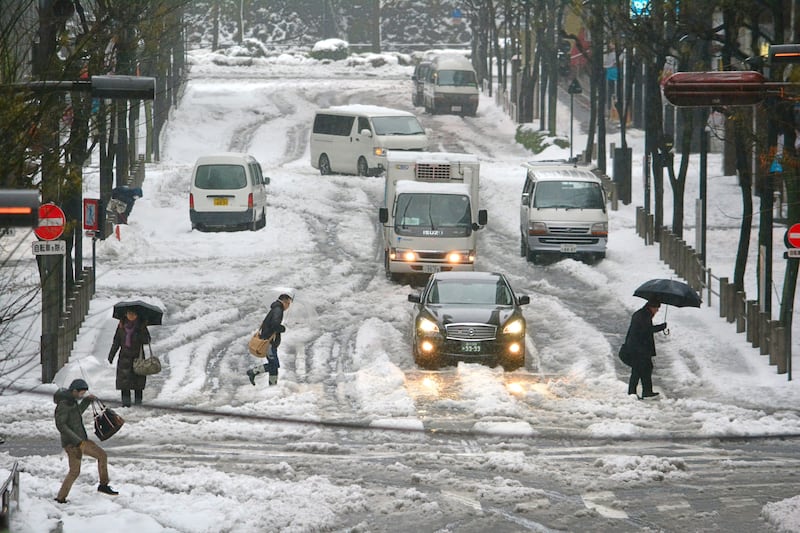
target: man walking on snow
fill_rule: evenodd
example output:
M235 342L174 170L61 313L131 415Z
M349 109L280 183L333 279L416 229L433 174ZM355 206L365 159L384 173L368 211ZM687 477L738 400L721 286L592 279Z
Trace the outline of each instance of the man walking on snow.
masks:
M54 401L57 406L55 410L55 424L61 436L61 443L68 457L69 471L56 498L57 503L66 503L66 499L74 482L78 478L81 468L81 459L84 454L96 459L98 464L99 480L98 492L110 495L118 495L109 485L109 480L107 464L107 456L104 450L88 438L83 422L82 414L96 397L92 395L85 396L89 385L82 379L75 379L70 385L68 389L59 389L54 395Z
M255 376L264 372L269 372L269 386L277 385L279 362L277 350L281 342L281 333L285 332L286 328L282 324L284 313L288 309L292 302L292 297L288 294L281 294L276 301L271 304L269 312L262 323L259 334L260 338L265 340L273 337L268 348L267 357L267 363L259 365L254 368L247 371L247 375L252 385L255 385Z
M656 397L660 393L652 391L652 372L653 368L652 357L656 356L655 344L653 334L667 328L666 323L653 326L652 319L658 312L660 307L660 302L656 300L649 300L644 307L635 312L632 317L625 343L627 345L631 360L631 374L629 382L628 394L637 394L637 389L640 379L642 384L642 398Z

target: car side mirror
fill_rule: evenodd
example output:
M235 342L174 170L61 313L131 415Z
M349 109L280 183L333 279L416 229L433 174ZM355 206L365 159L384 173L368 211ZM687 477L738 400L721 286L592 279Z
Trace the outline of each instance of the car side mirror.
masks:
M411 80L416 82L417 81L417 77L416 75L412 75L412 76Z
M379 208L379 220L381 224L385 224L388 223L389 217L388 208Z
M408 301L412 303L420 304L421 302L421 294L409 294L408 297Z
M483 226L487 225L488 221L488 214L487 210L479 210L478 215L478 225Z
M372 131L368 129L365 128L360 131L360 134L363 136L372 138Z
M528 305L530 302L530 296L528 295L523 295L518 298L518 305Z
M264 183L265 185L269 185L270 183L270 177L264 177Z
M521 201L522 205L527 206L529 205L530 198L530 194L528 193L523 193L521 197Z

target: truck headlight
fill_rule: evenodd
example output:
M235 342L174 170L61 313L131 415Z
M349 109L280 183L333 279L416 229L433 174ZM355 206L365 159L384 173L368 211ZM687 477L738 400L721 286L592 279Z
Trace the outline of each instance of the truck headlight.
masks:
M591 234L594 236L608 236L608 224L605 222L601 223L596 223L592 225L591 230Z
M375 147L374 150L374 155L380 157L382 157L386 155L386 150L383 148L379 147Z
M433 321L429 319L425 318L421 318L418 323L418 330L425 333L438 333L439 329L438 325Z
M403 260L407 262L411 262L416 261L417 257L415 252L410 250L402 251L397 250L398 256Z
M516 335L520 334L524 331L525 325L521 319L513 319L507 323L503 329L503 334Z
M546 235L548 232L546 223L542 222L531 222L529 225L529 232L528 230L529 235Z

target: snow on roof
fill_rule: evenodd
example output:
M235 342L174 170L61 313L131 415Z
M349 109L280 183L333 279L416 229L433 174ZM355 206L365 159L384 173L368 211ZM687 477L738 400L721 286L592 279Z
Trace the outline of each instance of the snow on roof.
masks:
M321 112L330 111L343 113L362 114L366 114L372 116L415 116L414 114L406 111L379 106L359 104L349 104L351 105L335 106L319 111Z
M334 38L332 39L327 39L319 41L315 43L312 49L313 52L332 51L336 51L349 48L349 43L343 40Z
M230 152L225 152L221 153L213 154L199 157L196 161L197 165L203 164L224 163L241 163L243 160L254 161L256 160L250 155L246 153Z
M396 194L450 194L455 194L469 196L470 192L469 187L462 183L444 183L424 182L408 180L399 180L396 185Z
M561 167L539 168L533 168L536 180L543 181L555 181L559 180L576 181L590 181L599 183L602 181L595 174L588 170L580 169L572 167L566 167Z
M422 163L442 164L453 163L467 163L478 164L479 161L476 155L463 153L435 152L396 151L395 151L390 150L387 155L387 162Z

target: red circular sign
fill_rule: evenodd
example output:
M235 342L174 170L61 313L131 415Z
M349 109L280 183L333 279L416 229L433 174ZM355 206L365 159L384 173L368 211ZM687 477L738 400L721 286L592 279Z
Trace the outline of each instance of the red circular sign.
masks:
M793 224L787 231L786 236L786 240L789 245L795 248L800 248L800 224Z
M36 235L41 239L46 240L55 240L63 234L66 221L64 211L53 203L44 204L39 207L39 226L34 230Z

